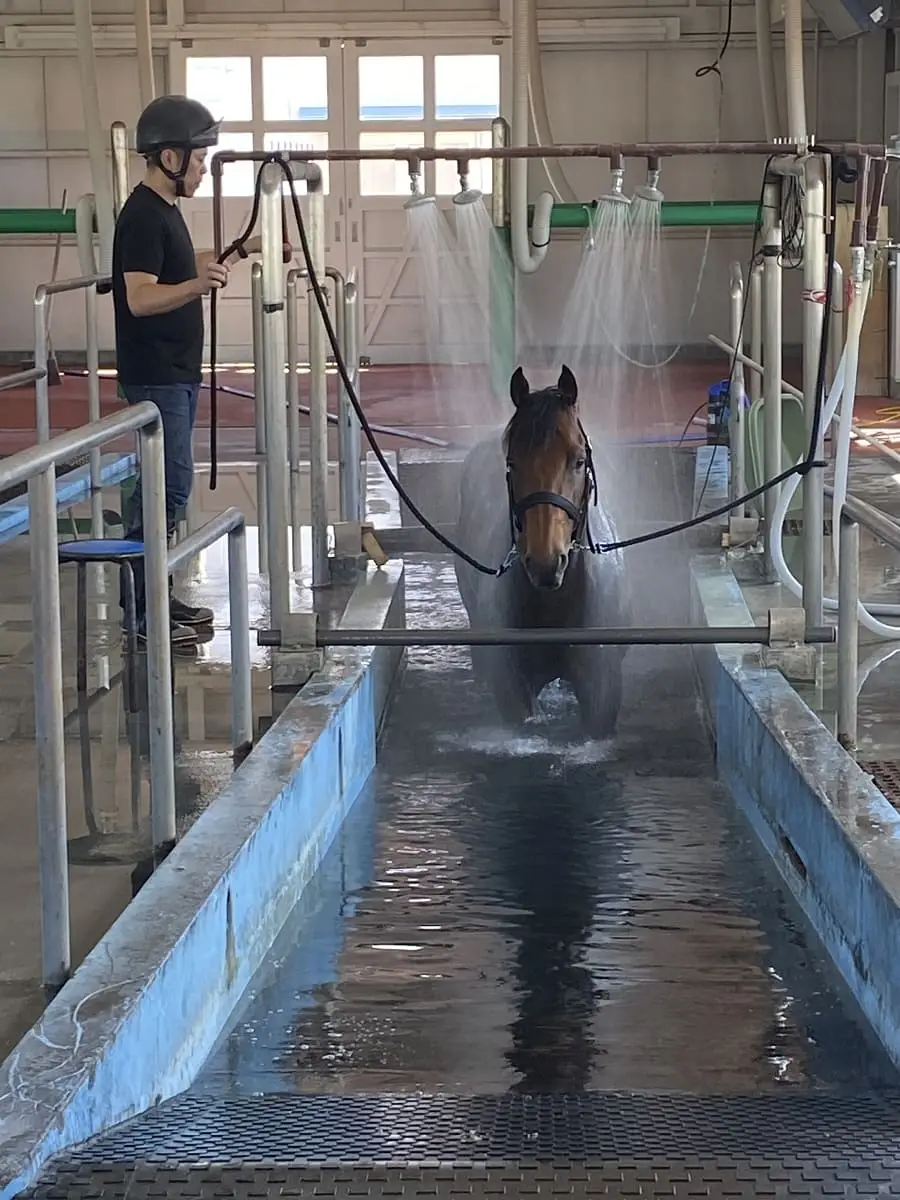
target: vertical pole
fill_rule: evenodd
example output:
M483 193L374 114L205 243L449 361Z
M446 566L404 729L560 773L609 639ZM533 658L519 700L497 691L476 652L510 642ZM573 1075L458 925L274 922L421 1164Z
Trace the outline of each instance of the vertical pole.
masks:
M301 566L301 538L303 525L300 495L300 446L298 352L298 296L299 270L293 269L288 272L286 286L286 327L288 372L287 399L290 516L291 520L291 558L293 571L298 571Z
M493 228L490 243L489 301L490 305L491 382L495 402L501 399L506 403L510 376L513 370L517 344L516 279L510 248L509 209L509 161L495 158L492 162L492 182L491 213ZM502 148L510 144L510 125L504 118L496 118L492 123L492 148Z
M827 263L825 249L825 164L821 155L811 155L806 161L806 183L804 197L803 386L806 435L811 438L817 399L816 388L822 326L825 317L823 297L826 289ZM803 602L808 628L821 626L823 622L823 573L824 467L811 469L803 478ZM823 459L824 429L820 427L814 455L819 462Z
M740 358L735 357L729 393L729 435L731 468L730 477L730 498L733 502L745 493L745 427L744 414L745 392L744 368ZM739 354L743 353L744 344L743 327L744 303L744 288L740 263L734 262L731 267L730 306L730 341ZM742 504L731 512L734 517L740 518L746 515Z
M48 334L47 325L48 293L45 285L40 284L35 291L33 316L34 332L34 365L36 369L43 370L44 375L35 382L36 430L38 442L48 441L50 436L49 387L47 375L48 361Z
M364 513L363 495L364 491L361 456L361 428L355 412L350 404L346 391L342 388L339 394L343 407L340 417L340 428L344 435L343 444L344 463L341 480L342 488L343 519L349 521L362 521ZM351 275L344 288L344 302L343 343L346 366L358 398L360 394L361 376L359 366L358 341L358 290L355 278Z
M763 328L762 319L763 264L755 264L751 270L749 281L750 292L749 305L750 327L750 356L756 363L763 363L762 346ZM762 392L762 377L756 370L749 373L749 397L751 405L760 399Z
M288 550L288 473L285 359L285 275L283 258L282 195L283 171L275 163L263 167L261 215L262 235L262 298L263 372L265 416L268 540L268 570L272 627L279 628L282 616L290 612L290 580Z
M900 251L895 247L890 247L887 253L888 279L888 345L889 361L888 382L889 394L894 398L898 393L898 384L900 384Z
M113 178L113 197L114 213L117 218L129 194L129 154L127 136L127 128L124 122L117 121L112 123L110 134L111 143Z
M491 217L493 226L497 228L503 228L507 225L508 213L508 160L500 159L492 159ZM510 129L508 121L502 117L496 117L491 124L491 144L494 149L504 148L509 145Z
M838 639L838 699L837 734L839 742L845 749L854 750L857 743L858 694L857 690L858 654L859 558L859 525L842 514L840 524Z
M251 269L251 306L254 373L256 478L257 504L258 560L260 571L265 574L268 570L268 534L265 401L264 348L262 330L262 314L263 310L262 287L263 270L260 262L254 262Z
M96 284L89 284L85 290L86 361L88 393L88 422L93 423L99 420L101 415L100 400L99 350ZM96 539L104 537L103 503L101 469L101 451L99 447L90 450L90 486L91 536ZM98 603L97 619L104 622L107 618L106 597L107 568L101 562L91 568L91 576ZM96 655L95 664L98 673L97 687L109 688L110 662L108 654L101 652Z
M248 577L245 524L241 524L228 533L229 598L232 677L232 737L234 754L242 754L253 742L253 721Z
M348 505L347 480L353 468L349 456L351 452L349 441L351 434L350 407L346 389L339 374L337 380L338 397L337 422L338 446L338 492L339 514L341 521L352 521L357 519L350 511ZM334 305L335 331L343 359L352 378L353 367L349 360L347 349L347 314L346 285L342 272L328 267L327 274L333 284L335 301ZM326 343L326 358L329 351Z
M833 267L832 303L829 315L830 327L828 353L826 367L826 390L830 389L834 381L842 352L844 337L844 279L842 266L835 260ZM833 435L829 440L829 458L834 459L836 448L836 439Z
M328 525L328 457L326 343L324 324L315 299L310 289L308 301L310 381L310 513L312 544L312 588L322 588L330 585L327 533ZM307 227L313 268L320 284L324 283L326 272L325 256L326 248L324 194L321 182L309 179L307 189L308 204Z
M55 489L55 467L31 479L28 486L31 521L30 545L35 687L35 736L37 755L37 797L42 943L42 980L45 987L55 988L64 984L71 968L67 839L67 823L60 601Z
M778 188L767 186L767 227L764 246L763 350L764 442L764 474L766 481L775 477L782 472L783 455L782 442L782 272L781 259L782 231L780 219L780 207L777 202ZM764 492L765 536L765 566L767 577L772 580L774 573L771 545L778 532L774 529L774 515L781 489L777 484Z
M176 836L172 681L165 494L164 449L162 423L159 419L141 430L142 510L143 518L146 613L151 823L154 861L159 863L174 845Z

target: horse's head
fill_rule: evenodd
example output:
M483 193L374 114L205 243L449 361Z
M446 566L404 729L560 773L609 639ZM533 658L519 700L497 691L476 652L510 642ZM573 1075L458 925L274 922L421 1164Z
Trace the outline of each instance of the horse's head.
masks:
M515 411L504 433L509 501L516 547L533 586L557 590L562 584L575 540L584 532L593 481L590 447L577 413L577 382L568 367L563 366L557 385L533 393L520 366L511 377L510 392Z

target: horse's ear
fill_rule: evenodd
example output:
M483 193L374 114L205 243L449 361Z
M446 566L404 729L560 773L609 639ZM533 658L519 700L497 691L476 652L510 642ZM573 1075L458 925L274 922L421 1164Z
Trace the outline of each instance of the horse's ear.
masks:
M577 401L578 393L577 383L573 373L566 365L563 365L558 381L557 388L568 404L574 406Z
M510 381L510 394L513 404L517 408L528 399L531 393L528 381L520 365L513 374Z

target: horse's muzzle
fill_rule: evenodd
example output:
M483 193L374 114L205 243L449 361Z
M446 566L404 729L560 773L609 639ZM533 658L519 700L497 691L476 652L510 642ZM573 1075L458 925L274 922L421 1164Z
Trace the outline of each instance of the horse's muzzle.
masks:
M523 564L527 574L533 586L542 590L557 590L562 586L569 560L568 552L562 552L550 561L541 561L526 553L523 559Z

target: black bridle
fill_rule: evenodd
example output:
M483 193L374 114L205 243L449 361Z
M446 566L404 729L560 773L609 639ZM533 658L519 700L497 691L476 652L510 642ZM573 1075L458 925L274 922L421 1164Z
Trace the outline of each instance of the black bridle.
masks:
M587 550L593 553L599 552L590 532L589 509L592 498L596 505L598 495L596 477L591 445L580 421L578 421L578 428L584 443L585 467L585 490L579 506L564 496L553 491L535 491L517 501L514 494L513 477L513 466L507 457L506 477L510 522L511 550L500 572L507 571L517 557L517 537L524 531L524 513L535 507L546 505L560 509L570 518L573 528L571 548L575 550Z

